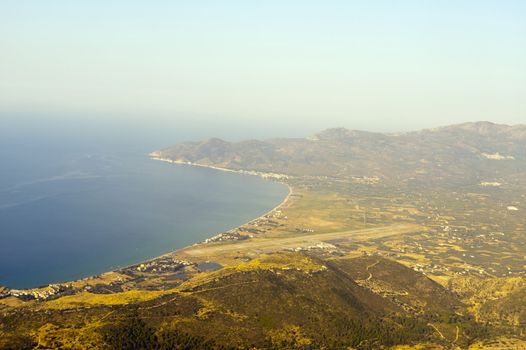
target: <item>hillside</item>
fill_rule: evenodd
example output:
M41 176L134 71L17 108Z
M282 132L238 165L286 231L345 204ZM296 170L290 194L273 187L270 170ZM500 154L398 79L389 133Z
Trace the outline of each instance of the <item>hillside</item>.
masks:
M179 144L151 154L153 159L236 170L269 177L287 184L291 192L284 202L271 212L226 232L210 232L211 238L156 258L81 280L24 290L0 289L0 349L305 349L526 349L526 271L524 266L526 226L526 126L509 126L480 122L399 134L383 134L332 128L305 139L279 139L232 143L217 139Z
M44 347L82 348L91 345L101 348L128 348L161 349L190 347L194 349L223 348L270 348L311 349L324 348L337 349L351 346L360 349L375 349L379 347L416 342L428 342L445 345L453 343L466 344L477 334L487 331L484 326L454 312L463 310L463 306L454 295L422 275L395 262L380 258L375 260L382 268L373 271L372 282L385 287L381 290L361 285L372 259L361 258L326 261L297 253L284 253L264 256L250 262L208 273L182 284L178 288L148 300L144 291L144 300L123 305L118 302L120 294L102 295L97 301L89 302L75 297L76 303L72 304L66 297L50 302L35 310L9 314L2 319L2 332L11 334L0 341L0 348L23 348L29 344ZM406 308L408 301L418 308ZM405 284L411 281L418 281L413 285Z
M191 142L179 144L154 152L152 156L180 161L227 168L282 173L294 176L327 176L339 178L360 177L379 177L383 182L403 184L419 184L432 182L439 184L465 184L483 181L492 181L496 179L514 181L514 176L526 173L526 125L507 126L484 122L478 122L398 134L385 134L351 130L341 128L325 130L311 137L303 139L274 139L263 141L252 140L233 143L214 138L203 142Z

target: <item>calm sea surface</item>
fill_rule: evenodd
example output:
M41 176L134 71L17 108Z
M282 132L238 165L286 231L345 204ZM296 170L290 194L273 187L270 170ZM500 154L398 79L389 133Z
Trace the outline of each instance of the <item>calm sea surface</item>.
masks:
M175 165L148 159L146 147L111 147L111 143L98 143L89 138L71 136L63 139L55 134L32 137L3 133L0 145L0 284L15 288L24 288L80 278L137 262L200 241L217 233L237 226L268 211L282 201L288 192L286 186L255 177L187 166Z

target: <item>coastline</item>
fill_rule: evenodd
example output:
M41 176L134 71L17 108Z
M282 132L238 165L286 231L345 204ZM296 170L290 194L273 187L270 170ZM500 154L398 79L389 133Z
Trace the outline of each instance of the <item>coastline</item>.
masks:
M11 288L7 286L0 286L6 290L2 290L2 294L7 293L13 296L19 296L30 295L34 296L39 295L46 295L47 291L51 291L50 296L53 296L55 291L59 292L63 286L67 288L76 283L88 282L88 281L117 273L121 270L129 268L136 265L151 262L161 258L172 257L188 248L203 244L207 244L207 240L222 233L216 233L204 240L179 248L172 250L149 259L139 261L132 264L108 270L100 273L69 281L61 282L51 283L37 287L23 289ZM235 230L254 221L262 219L282 207L290 200L293 190L291 186L287 183L283 181L292 177L283 174L267 173L254 171L236 170L182 161L176 161L166 158L155 157L150 154L150 160L162 161L178 165L183 165L207 168L222 171L236 173L244 175L257 176L267 180L272 180L287 186L288 192L284 199L276 206L263 214L233 228L230 230ZM47 299L38 297L36 299Z
M256 171L236 170L225 168L208 165L205 165L196 163L165 158L160 157L157 152L153 152L149 155L152 160L167 162L171 164L182 165L197 167L207 168L220 171L229 172L245 175L256 176L263 178L265 180L273 180L287 186L288 192L284 199L275 207L261 215L231 229L234 230L253 222L264 218L275 211L278 210L289 201L293 193L293 188L283 180L292 178L292 177L284 174L270 173ZM190 247L193 247L202 244L207 244L206 240L216 237L222 233L218 233L201 242L197 242L191 245L183 247L159 256L160 257L171 255L184 250ZM149 261L154 260L155 258L148 260Z
M201 164L193 162L180 160L174 160L169 158L161 157L158 152L153 152L149 154L150 159L154 160L161 161L173 164L186 165L207 168L221 171L230 172L246 175L258 176L267 179L273 179L281 182L281 181L293 178L293 176L278 173L268 172L264 172L252 170L237 170L209 165Z

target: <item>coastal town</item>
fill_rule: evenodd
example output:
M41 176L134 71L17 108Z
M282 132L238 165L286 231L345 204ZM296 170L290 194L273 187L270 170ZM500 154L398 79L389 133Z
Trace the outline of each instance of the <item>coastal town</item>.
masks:
M151 159L166 162L173 164L186 165L201 167L222 171L236 173L245 175L258 176L266 179L278 181L283 181L294 178L289 175L269 172L265 172L249 170L245 170L239 169L239 170L220 167L212 165L207 165L184 160L174 160L170 158L161 157L161 153L156 151L149 154Z

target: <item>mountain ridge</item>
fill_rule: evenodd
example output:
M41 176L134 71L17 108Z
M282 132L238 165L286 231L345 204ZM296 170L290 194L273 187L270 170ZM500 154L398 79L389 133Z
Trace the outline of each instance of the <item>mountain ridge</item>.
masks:
M180 162L187 162L202 165L215 166L235 170L250 170L281 173L293 176L329 176L339 178L349 178L359 176L376 177L391 183L396 182L402 184L431 182L439 184L451 183L466 185L475 185L483 181L513 177L526 172L526 125L505 125L486 122L472 122L399 134L389 134L339 128L329 128L307 138L285 138L262 140L250 140L231 142L215 138L199 142L189 142L177 144L155 152L153 156Z

